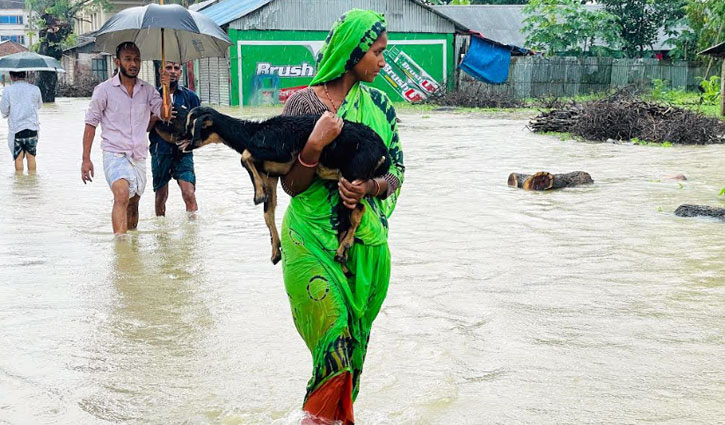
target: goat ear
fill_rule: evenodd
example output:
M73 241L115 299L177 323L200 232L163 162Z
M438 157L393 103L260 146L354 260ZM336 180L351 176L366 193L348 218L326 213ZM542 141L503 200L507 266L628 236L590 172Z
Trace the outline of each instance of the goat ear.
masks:
M202 128L207 128L212 126L213 125L213 121L211 116L210 114L206 114L200 118L202 121Z
M386 157L384 154L379 160L376 167L376 170L385 163L386 159Z
M194 122L192 136L193 141L194 143L200 140L201 140L202 134L201 136L202 131L203 117L199 117L194 120Z

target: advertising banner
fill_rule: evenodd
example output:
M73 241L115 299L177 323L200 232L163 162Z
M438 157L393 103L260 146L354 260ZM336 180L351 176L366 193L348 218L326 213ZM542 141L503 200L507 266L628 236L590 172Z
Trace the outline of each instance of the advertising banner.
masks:
M280 39L275 39L275 33L270 31L268 39L238 40L238 54L232 75L234 91L232 104L255 105L267 105L284 103L291 94L308 86L316 72L316 56L323 43L323 40L296 40L287 38L291 33L280 33ZM388 64L382 71L379 78L370 85L384 91L395 101L419 102L440 89L441 85L432 75L438 75L442 81L445 73L446 39L411 39L397 41L391 40L385 55Z
M396 46L392 46L384 52L387 62L392 63L399 69L423 91L427 95L433 94L440 89L440 85L419 65L408 55Z

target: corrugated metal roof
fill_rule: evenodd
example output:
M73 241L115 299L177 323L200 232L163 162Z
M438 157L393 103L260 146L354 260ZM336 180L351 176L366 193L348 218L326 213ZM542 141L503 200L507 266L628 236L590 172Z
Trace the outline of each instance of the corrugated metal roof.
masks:
M279 0L275 0L269 4L234 20L229 23L230 28L241 30L284 30L327 31L338 17L351 8L372 9L384 14L388 24L388 30L392 32L443 33L453 33L457 31L467 31L467 28L459 24L449 17L416 0Z
M525 47L526 36L522 29L525 17L523 11L524 5L475 5L471 6L433 6L434 9L448 16L473 30L481 33L487 38L503 44ZM661 30L654 44L654 50L669 50L668 36ZM590 10L597 10L602 9L603 5L585 5L584 7Z
M725 57L725 42L724 42L717 45L711 47L699 53L702 55L707 55L719 57Z
M433 6L434 9L448 16L473 30L481 33L485 37L503 44L524 47L525 43L525 35L521 32L522 23L524 16L522 10L524 6L516 5L498 5L484 6Z
M201 10L201 13L213 20L219 26L225 25L269 3L274 0L226 0Z
M211 6L217 3L221 0L206 0L201 2L193 4L189 6L189 10L200 12L201 10Z

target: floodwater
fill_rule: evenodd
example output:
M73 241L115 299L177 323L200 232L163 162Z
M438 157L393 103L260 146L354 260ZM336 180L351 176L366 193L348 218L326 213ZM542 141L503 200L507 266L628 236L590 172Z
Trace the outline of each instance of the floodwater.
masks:
M400 115L407 171L402 197L391 223L392 277L388 298L374 327L356 410L357 424L715 424L725 420L725 224L713 220L676 218L672 212L681 203L717 204L725 166L725 146L667 148L573 142L529 133L525 120L494 116L434 112ZM98 139L93 152L97 180L85 186L80 181L81 136L87 99L60 99L42 110L37 176L15 175L7 152L0 169L0 424L295 424L312 362L293 326L279 266L273 266L261 206L253 206L251 185L235 153L221 145L196 151L199 213L194 220L186 217L178 188L172 185L167 218L154 218L151 188L142 198L139 231L126 241L113 241L110 224L111 194L104 179ZM596 184L548 193L532 193L506 187L509 172L587 170ZM662 178L679 172L688 176L682 183ZM5 147L6 123L2 121L0 146ZM281 194L278 223L288 200Z

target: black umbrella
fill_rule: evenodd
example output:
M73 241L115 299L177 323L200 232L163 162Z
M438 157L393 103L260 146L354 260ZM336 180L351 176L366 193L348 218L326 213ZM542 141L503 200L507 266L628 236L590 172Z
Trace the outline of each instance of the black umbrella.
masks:
M125 9L110 18L95 34L97 48L102 51L114 54L117 46L121 43L131 41L139 47L142 59L147 60L161 59L165 55L167 60L179 62L208 57L226 57L231 41L225 32L209 18L199 13L186 9L179 5L164 5L150 4L146 6ZM164 48L162 52L162 33Z
M138 46L143 60L161 59L164 68L166 59L179 63L194 59L209 57L225 57L231 44L231 40L224 31L209 18L199 13L186 9L179 5L163 5L163 0L160 5L152 4L140 7L134 7L123 10L112 17L95 33L97 49L114 54L117 46L124 42L132 41ZM167 87L163 85L163 99L164 111L167 111L166 97Z
M38 54L33 52L21 52L2 57L0 60L0 71L22 72L27 71L45 71L66 72L55 58Z

